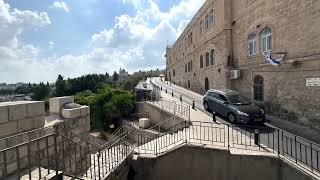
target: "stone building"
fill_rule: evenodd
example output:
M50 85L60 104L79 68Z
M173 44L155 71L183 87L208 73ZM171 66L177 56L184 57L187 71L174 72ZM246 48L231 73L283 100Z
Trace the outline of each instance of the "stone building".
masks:
M236 90L263 106L268 112L286 119L294 121L320 129L320 87L318 82L320 77L320 30L320 1L310 0L298 1L270 0L207 0L174 44L166 48L166 78L174 83L202 94L208 89L220 89L227 88ZM269 63L264 56L270 49L273 58L283 58L280 65L276 66Z
M122 81L123 81L127 79L129 75L129 73L124 69L120 68L119 73L119 79L117 80Z

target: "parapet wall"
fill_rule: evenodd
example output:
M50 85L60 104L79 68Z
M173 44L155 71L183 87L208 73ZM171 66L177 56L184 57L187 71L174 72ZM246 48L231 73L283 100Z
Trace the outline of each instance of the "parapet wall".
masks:
M60 97L50 99L51 122L45 123L45 107L44 102L12 102L0 103L0 179L2 178L4 166L6 166L7 175L8 174L16 175L18 171L27 168L28 166L35 167L39 166L51 169L55 167L53 160L55 156L54 149L54 134L55 130L54 126L59 125L59 132L74 142L86 147L87 147L87 136L90 129L90 107L86 106L81 106L76 108L64 109L63 105L74 102L74 97ZM60 167L64 164L68 164L74 170L78 168L74 160L68 161L64 159L61 150L63 146L65 151L68 150L70 154L77 154L79 157L80 149L75 149L75 144L66 143L62 136L57 137L57 149ZM77 161L80 161L84 159L78 158ZM7 149L6 152L2 150ZM4 159L4 154L6 158Z
M174 115L173 113L169 112L151 104L147 102L142 102L140 103L136 103L136 112L139 113L149 113L149 117L152 125L155 125L161 123L161 128L168 129L172 127L174 125L178 124L178 123L186 121L186 120L179 116L175 116L172 120L165 122L163 122L173 117Z
M149 157L140 157L136 160L131 160L131 170L129 170L129 174L133 174L132 179L139 180L158 180L160 179L173 180L179 179L188 180L259 180L313 180L312 176L301 171L275 156L261 155L249 155L233 154L226 150L222 150L186 145L180 148L155 158Z
M43 127L45 123L45 107L44 102L38 101L20 101L16 102L8 102L0 103L0 138L3 137L19 133L26 131Z

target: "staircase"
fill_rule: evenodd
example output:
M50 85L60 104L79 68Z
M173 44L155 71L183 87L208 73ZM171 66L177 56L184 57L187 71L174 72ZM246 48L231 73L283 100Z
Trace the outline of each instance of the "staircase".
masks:
M57 126L39 130L40 134L44 135L35 138L31 138L21 143L15 144L4 149L0 150L0 179L48 179L55 178L62 175L72 179L100 179L107 176L111 172L129 156L133 150L133 147L130 142L130 135L132 131L128 130L118 135L103 145L99 146L95 143L92 143L73 133L67 131L64 127L57 125ZM6 138L6 142L11 142L10 139L14 139L21 136L21 138L26 134L32 134L28 132L26 133ZM45 133L41 131L46 131Z

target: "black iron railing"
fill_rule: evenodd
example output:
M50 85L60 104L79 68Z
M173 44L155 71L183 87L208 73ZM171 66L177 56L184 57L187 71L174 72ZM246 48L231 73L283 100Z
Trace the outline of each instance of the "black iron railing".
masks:
M305 139L280 129L263 126L250 126L227 124L219 124L212 122L207 122L193 121L191 122L185 121L177 124L168 129L164 132L160 132L155 135L151 135L140 133L137 134L138 146L139 153L155 154L156 155L169 151L179 145L191 143L194 144L211 146L216 147L222 147L228 150L233 149L240 149L250 151L258 151L268 153L277 154L280 158L284 158L319 177L320 177L319 157L320 153L320 146L317 144Z
M6 179L12 175L18 179L25 176L31 179L43 178L52 175L65 174L69 176L80 177L86 177L92 179L101 179L107 176L117 168L126 158L130 156L136 147L137 152L157 155L165 153L178 146L191 143L201 145L223 148L227 150L238 149L276 154L281 158L284 158L319 177L320 170L319 165L320 146L317 144L295 135L280 129L263 126L247 126L227 124L219 124L212 122L190 121L183 121L173 125L169 128L161 129L155 134L151 134L141 133L130 128L123 131L102 146L98 147L84 140L80 137L70 132L66 132L64 128L57 126L45 130L44 136L33 138L28 139L17 145L10 146L0 150L0 179ZM13 163L15 166L15 171L13 171ZM7 138L8 143L10 138Z

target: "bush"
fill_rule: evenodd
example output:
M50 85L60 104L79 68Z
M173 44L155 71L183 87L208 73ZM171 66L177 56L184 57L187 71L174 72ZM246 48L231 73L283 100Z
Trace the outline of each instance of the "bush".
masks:
M132 93L125 91L112 87L104 85L99 88L96 94L89 91L81 92L76 94L75 99L76 102L83 105L87 105L91 107L91 125L93 129L97 129L108 130L110 125L113 124L118 125L120 119L128 115L133 111L134 107L134 97Z

